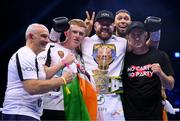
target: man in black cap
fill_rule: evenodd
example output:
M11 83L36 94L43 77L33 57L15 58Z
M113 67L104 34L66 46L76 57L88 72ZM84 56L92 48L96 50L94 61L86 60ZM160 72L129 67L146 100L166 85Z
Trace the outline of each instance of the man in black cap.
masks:
M124 112L126 120L162 120L162 105L161 88L162 86L167 89L170 90L174 87L174 79L172 75L174 74L170 61L167 54L165 52L158 50L154 48L151 48L146 45L147 35L147 31L143 22L135 21L131 23L127 29L127 39L131 41L132 43L132 48L133 46L132 52L130 52L126 54L124 68L122 76L123 86L124 91L123 96L123 104Z
M94 30L95 28L96 33L100 39L102 39L104 41L108 40L111 36L112 36L114 28L113 21L114 23L114 16L112 12L104 10L103 10L99 12L98 12L95 18L95 23L94 28L95 26Z
M104 10L98 12L96 17L95 18L94 28L96 32L96 34L91 37L87 37L83 40L81 44L82 54L81 54L83 58L81 59L85 66L86 70L90 73L93 85L96 89L98 93L98 115L97 120L118 120L125 121L124 116L121 99L119 94L115 92L120 88L122 88L122 83L119 82L119 76L121 73L122 67L127 45L127 40L123 38L114 36L113 34L114 28L114 16L112 12ZM54 39L58 39L57 36L54 36ZM92 19L94 18L94 14L93 13ZM76 31L76 35L79 35Z
M122 67L127 45L127 40L123 38L113 35L114 27L114 16L112 12L105 10L103 10L98 12L95 18L94 28L96 33L96 34L90 37L86 37L84 41L82 42L81 46L83 58L86 70L92 75L92 80L94 83L94 87L95 85L98 95L98 120L118 120L125 121L124 116L121 99L119 94L117 94L117 89L122 88L122 84L119 80L119 76L121 73Z
M160 40L161 32L161 19L158 17L150 16L146 18L144 23L146 23L146 27L148 28L149 34L149 39L146 43L148 46L158 48ZM118 36L126 38L126 31L129 25L132 21L132 20L130 12L125 9L121 9L117 11L115 15L115 29L116 27L115 31L115 35ZM128 41L128 51L131 51L132 47L131 49L131 43L132 42Z

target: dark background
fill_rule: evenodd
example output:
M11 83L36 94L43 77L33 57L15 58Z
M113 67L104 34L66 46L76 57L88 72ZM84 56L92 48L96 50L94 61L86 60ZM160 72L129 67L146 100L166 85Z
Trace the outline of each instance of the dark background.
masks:
M25 31L28 25L35 22L43 24L47 26L50 31L51 27L51 20L56 17L61 16L65 16L70 19L74 18L78 18L85 19L86 16L85 11L87 10L91 13L93 11L97 12L97 11L105 9L113 12L114 13L120 9L127 9L131 14L133 20L137 20L144 21L145 18L150 15L155 16L162 18L162 32L160 44L159 48L167 52L172 62L173 67L175 72L175 80L176 80L174 89L171 91L167 91L168 99L172 104L174 108L180 108L180 70L179 72L180 64L180 58L174 58L174 51L180 52L180 37L179 39L180 31L180 17L179 19L180 11L180 4L179 0L1 0L1 9L0 14L1 18L0 27L1 32L0 35L0 78L0 108L2 105L7 79L7 66L9 59L14 52L19 48L25 44L25 38L24 40ZM175 115L169 115L169 119L180 119L180 112Z

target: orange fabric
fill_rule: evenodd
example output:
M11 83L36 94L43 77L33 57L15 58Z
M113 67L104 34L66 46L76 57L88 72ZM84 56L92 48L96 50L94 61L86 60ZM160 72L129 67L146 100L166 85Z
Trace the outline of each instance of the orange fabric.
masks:
M168 121L167 113L163 107L163 121Z
M96 92L94 88L92 86L88 81L89 80L85 80L85 78L81 77L84 75L78 74L79 81L81 92L82 90L83 97L85 101L87 107L91 120L96 120L97 116L97 97Z

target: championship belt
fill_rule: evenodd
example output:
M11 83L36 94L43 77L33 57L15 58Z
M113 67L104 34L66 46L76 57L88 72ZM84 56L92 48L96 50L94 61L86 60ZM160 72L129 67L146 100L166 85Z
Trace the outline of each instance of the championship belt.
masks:
M96 87L97 93L102 94L110 93L109 92L109 77L107 75L107 71L97 70L93 71L94 75L93 75Z
M93 75L96 86L97 93L102 94L118 93L122 93L123 92L123 88L121 78L120 76L113 76L111 77L107 75L107 71L101 70L97 70L93 71L94 75Z
M109 82L109 92L114 93L123 93L123 86L122 81L120 76L111 76Z
M110 77L108 74L108 70L110 65L114 60L116 57L116 46L113 44L95 44L93 47L93 55L92 55L94 59L98 66L98 68L97 70L93 70L93 74L92 76L94 77L94 81L96 85L96 87L97 93L101 94L105 94L116 93L116 91L118 91L122 92L122 83L119 76L117 77ZM120 87L120 91L119 89Z

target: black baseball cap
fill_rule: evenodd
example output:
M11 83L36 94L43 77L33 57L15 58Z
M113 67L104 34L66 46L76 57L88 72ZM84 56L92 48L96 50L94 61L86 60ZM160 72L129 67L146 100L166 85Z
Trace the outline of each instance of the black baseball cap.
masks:
M97 21L101 19L108 19L112 21L113 23L114 21L114 16L112 12L106 10L102 10L98 12L95 18L95 21Z
M144 23L139 21L132 21L130 25L128 27L126 32L127 34L131 32L133 29L138 28L143 29L141 30L147 31Z

